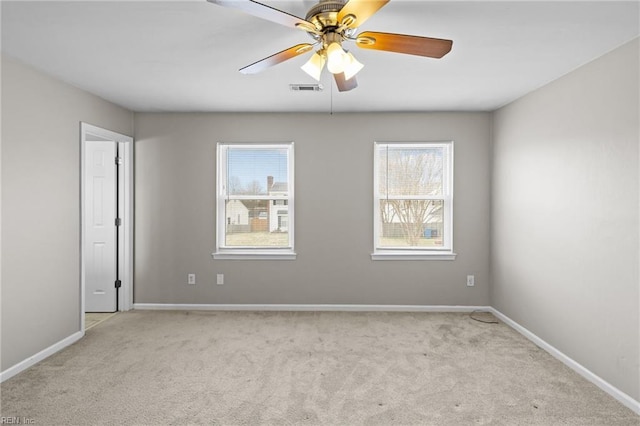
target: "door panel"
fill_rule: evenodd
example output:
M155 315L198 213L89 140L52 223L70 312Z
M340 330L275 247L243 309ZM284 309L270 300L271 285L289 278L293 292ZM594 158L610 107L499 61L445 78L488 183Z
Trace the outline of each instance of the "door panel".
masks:
M89 141L85 146L85 222L84 226L85 250L85 312L116 312L116 290L115 290L117 249L116 242L116 199L117 195L116 182L116 142Z

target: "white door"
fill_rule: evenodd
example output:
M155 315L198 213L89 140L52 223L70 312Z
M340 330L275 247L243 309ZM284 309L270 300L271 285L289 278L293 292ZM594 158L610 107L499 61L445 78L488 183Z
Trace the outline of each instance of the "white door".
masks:
M116 178L116 142L87 141L85 147L85 174L84 178L85 200L84 242L85 276L85 312L116 312L116 290L115 286L116 276L117 243L116 210L117 191Z

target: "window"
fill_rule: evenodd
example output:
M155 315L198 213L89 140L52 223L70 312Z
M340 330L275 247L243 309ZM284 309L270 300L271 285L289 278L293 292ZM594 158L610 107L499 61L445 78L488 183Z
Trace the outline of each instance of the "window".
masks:
M439 143L376 143L374 157L374 252L371 259L377 260L398 259L432 259L453 260L455 256L452 248L453 142L441 142Z
M293 232L294 215L293 206L293 143L270 144L230 143L219 143L217 153L217 251L212 255L217 259L295 259Z

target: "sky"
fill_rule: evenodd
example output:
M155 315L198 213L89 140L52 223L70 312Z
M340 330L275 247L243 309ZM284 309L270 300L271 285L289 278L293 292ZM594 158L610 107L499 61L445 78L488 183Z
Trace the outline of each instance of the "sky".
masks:
M287 149L264 148L237 148L229 147L227 157L227 171L229 180L234 176L238 177L243 186L247 186L254 181L258 181L261 185L262 189L266 191L267 181L267 176L274 176L274 182L287 182L287 172L288 166Z

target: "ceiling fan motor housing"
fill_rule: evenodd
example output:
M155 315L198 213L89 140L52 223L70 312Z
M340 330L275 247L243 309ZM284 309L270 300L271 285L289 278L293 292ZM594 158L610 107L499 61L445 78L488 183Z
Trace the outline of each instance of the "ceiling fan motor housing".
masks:
M338 28L339 24L337 19L339 11L342 9L346 2L345 0L324 0L311 8L306 15L306 20L314 24L322 32L333 30Z
M355 16L349 15L343 18L342 22L338 22L338 16L340 11L346 4L348 0L322 0L309 10L305 19L313 24L318 30L317 32L308 32L310 36L319 42L322 42L322 49L326 49L330 43L335 42L341 45L343 40L352 36L354 30L348 28L347 26L355 20Z

